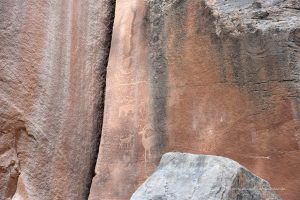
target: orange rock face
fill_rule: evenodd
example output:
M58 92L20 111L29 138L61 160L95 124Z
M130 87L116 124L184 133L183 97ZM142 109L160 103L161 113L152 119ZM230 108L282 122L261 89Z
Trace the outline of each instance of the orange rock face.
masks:
M101 108L103 104L103 87L105 83L105 76L112 20L114 8L112 1L98 1L94 0L82 1L38 0L40 1L0 0L0 200L16 199L33 200L86 199L89 193L89 188L93 174L100 134L99 126L102 122Z
M154 0L143 1L135 0L127 1L117 0L116 11L108 69L103 129L95 176L91 187L90 200L127 200L141 183L149 176L158 163L160 157L164 152L175 151L226 156L239 162L258 175L270 182L273 188L283 199L296 200L300 199L300 130L299 77L300 71L299 58L300 40L299 34L300 16L296 3L291 1L283 2L265 1L261 3L252 1L241 1L227 2L220 0L213 1L175 0L162 1Z
M115 12L113 0L62 1L58 0L23 1L19 0L0 0L0 200L41 200L79 199L102 200L128 200L136 189L154 170L163 153L170 151L219 155L234 159L270 183L273 188L284 200L300 200L300 104L299 100L300 76L300 4L294 0L231 0L117 0ZM114 21L113 36L111 41L112 23ZM99 147L101 129L102 133L100 148ZM103 112L105 87L105 107Z

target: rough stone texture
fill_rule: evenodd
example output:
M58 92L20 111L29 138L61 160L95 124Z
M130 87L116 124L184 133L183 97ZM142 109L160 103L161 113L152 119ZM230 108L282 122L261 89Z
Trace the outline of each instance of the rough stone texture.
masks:
M108 67L105 111L102 137L96 169L89 200L127 200L141 183L151 174L157 165L162 153L169 151L175 151L226 156L237 161L259 176L269 181L283 199L292 200L300 200L300 94L299 90L300 60L300 22L299 1L267 0L262 1L246 0L145 0L117 0L111 52Z
M159 165L155 172L141 185L131 198L131 200L180 200L184 199L195 200L281 200L272 189L268 182L256 176L238 163L230 159L216 156L200 155L177 153L167 153L163 155Z
M106 66L110 43L111 27L114 10L114 3L110 0L88 0L84 1L68 0L63 1L59 0L0 0L0 200L12 199L17 200L34 200L87 199L92 178L98 149L102 117L103 97L103 89L105 82Z

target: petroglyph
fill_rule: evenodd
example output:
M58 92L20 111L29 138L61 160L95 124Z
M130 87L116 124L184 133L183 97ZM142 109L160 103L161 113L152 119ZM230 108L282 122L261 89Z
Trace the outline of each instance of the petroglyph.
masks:
M119 141L120 141L119 145L120 149L129 149L133 144L134 135L129 135L125 137L120 138L122 137L120 137Z
M142 144L145 150L144 155L145 162L148 162L155 158L156 154L155 156L153 156L154 152L159 148L156 147L160 146L160 138L158 134L156 132L155 134L154 128L150 125L148 124L144 126L144 127L138 134L142 136Z

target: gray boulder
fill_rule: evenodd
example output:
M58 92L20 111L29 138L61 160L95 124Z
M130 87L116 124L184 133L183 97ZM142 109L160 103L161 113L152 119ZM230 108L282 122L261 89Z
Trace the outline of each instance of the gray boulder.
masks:
M184 153L166 153L163 156L157 169L137 190L132 196L130 200L278 200L280 199L271 188L269 183L253 174L238 163L230 159L224 157L205 155L196 155Z

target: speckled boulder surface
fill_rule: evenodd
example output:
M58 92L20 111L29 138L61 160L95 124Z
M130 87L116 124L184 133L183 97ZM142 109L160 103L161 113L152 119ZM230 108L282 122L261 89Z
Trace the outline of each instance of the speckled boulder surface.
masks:
M272 190L268 182L256 176L235 161L224 157L203 155L199 155L180 153L166 153L163 156L157 169L138 189L131 198L131 200L181 200L185 199L192 200L281 200Z

